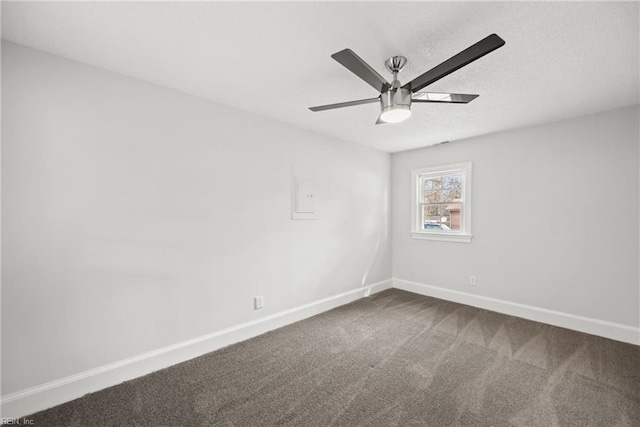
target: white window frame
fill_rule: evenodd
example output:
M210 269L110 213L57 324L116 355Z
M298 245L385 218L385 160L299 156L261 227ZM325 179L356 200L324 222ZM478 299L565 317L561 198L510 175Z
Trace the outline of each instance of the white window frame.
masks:
M471 232L471 188L472 166L471 162L459 163L411 170L412 183L411 181L411 236L415 239L421 239L456 242L470 243L473 236ZM423 230L421 224L422 216L419 212L422 202L420 183L423 177L447 175L456 172L462 172L463 179L462 186L462 193L463 197L461 211L462 217L461 230L451 231L443 231Z

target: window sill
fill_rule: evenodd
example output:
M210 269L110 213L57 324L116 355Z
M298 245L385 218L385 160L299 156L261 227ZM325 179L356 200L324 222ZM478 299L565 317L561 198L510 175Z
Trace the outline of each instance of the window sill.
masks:
M470 243L473 235L467 234L453 234L437 233L419 232L410 232L413 239L433 240L438 241L443 241L465 243Z

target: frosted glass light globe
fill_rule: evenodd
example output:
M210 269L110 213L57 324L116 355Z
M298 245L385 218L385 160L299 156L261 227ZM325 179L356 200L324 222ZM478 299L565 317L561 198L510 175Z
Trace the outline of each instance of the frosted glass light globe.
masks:
M409 106L403 105L397 105L392 107L388 108L382 112L380 116L380 120L387 123L397 123L405 120L409 118L411 114L411 110Z

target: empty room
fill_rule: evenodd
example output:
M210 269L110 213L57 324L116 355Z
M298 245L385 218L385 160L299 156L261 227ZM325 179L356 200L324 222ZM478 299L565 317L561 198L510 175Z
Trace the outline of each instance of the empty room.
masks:
M1 425L40 426L640 426L640 2L311 2L1 1Z

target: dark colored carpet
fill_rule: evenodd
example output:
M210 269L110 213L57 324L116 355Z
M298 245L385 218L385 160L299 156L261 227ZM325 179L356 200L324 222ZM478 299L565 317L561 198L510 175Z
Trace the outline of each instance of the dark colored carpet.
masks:
M224 426L294 425L299 426L443 426L447 425L540 426L640 426L640 347L453 303L392 289L238 344L32 415L36 426L79 425Z

